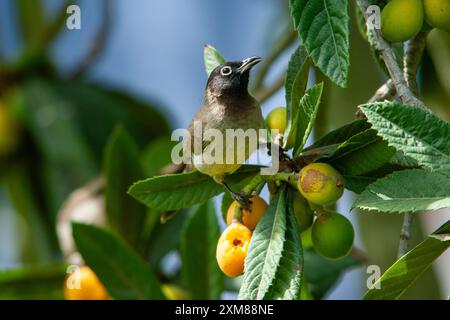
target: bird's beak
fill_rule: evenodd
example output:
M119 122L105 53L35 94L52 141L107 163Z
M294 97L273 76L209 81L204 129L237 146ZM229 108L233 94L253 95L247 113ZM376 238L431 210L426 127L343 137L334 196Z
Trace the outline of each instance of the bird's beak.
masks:
M254 66L263 60L262 59L262 58L257 56L253 56L243 60L241 65L238 70L242 74L249 70Z

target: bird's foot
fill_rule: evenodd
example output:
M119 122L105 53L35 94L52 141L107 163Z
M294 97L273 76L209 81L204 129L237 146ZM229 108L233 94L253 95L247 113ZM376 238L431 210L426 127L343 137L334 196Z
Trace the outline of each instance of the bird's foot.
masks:
M272 156L272 145L275 144L275 147L273 148L277 148L278 154L280 160L286 160L284 159L289 158L286 154L286 150L280 145L276 143L268 142L267 145L267 152L269 156Z

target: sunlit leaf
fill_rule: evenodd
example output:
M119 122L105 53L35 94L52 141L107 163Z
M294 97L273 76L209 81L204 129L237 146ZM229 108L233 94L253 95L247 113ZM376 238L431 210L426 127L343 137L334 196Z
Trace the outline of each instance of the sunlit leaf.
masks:
M397 171L369 185L357 200L355 201L354 206L362 209L373 210L390 213L395 212L401 213L422 211L427 210L437 210L443 208L450 208L450 178L438 172L429 172L417 169L412 169L408 170Z
M269 206L266 210L253 233L245 261L244 276L241 288L239 294L239 298L244 300L255 299L260 300L264 298L268 292L276 276L277 269L281 259L285 240L286 224L286 204L285 197L286 191L284 187L271 202Z
M438 170L450 172L450 123L440 119L435 115L425 110L407 105L403 105L397 102L387 102L368 104L360 107L362 111L366 116L374 129L377 130L379 135L395 148L403 152L405 156L408 156L414 159L421 165L431 170Z

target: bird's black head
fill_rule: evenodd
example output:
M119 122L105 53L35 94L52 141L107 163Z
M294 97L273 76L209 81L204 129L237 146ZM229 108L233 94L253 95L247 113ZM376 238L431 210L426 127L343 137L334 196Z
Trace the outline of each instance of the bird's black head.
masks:
M255 56L239 61L235 61L227 62L215 68L210 75L207 84L207 91L214 96L219 96L232 94L237 95L247 94L248 92L249 73L253 66L254 66L262 60L261 58Z

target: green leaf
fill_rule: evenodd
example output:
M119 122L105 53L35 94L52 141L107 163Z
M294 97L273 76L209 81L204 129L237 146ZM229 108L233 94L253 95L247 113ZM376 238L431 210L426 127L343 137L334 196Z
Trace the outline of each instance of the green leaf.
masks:
M430 236L399 259L378 279L366 293L363 298L366 300L388 300L399 299L403 294L431 265L441 254L447 250L450 245L450 219Z
M227 192L225 193L224 194L221 203L221 211L223 219L226 224L227 221L227 217L228 209L234 200L231 195L231 194Z
M175 141L171 141L170 136L164 136L155 140L151 143L142 151L141 157L141 164L147 176L149 177L157 175L163 167L172 163L171 158L171 154L172 148L179 142Z
M394 212L401 213L422 211L429 210L437 210L443 208L450 208L450 178L438 172L429 172L417 169L411 169L409 170L397 171L369 185L359 198L355 201L354 206L362 209L393 213Z
M211 200L204 204L194 207L191 211L182 231L181 238L182 278L186 288L190 291L193 299L219 299L224 285L224 280L223 275L218 266L216 260L216 251L217 241L220 236L220 231L214 206Z
M56 238L55 228L52 215L46 209L40 201L41 194L35 188L32 173L36 170L34 162L30 159L15 159L14 164L9 165L5 173L3 173L1 183L9 193L8 197L14 214L14 218L20 221L20 240L18 243L18 251L20 251L20 260L23 264L34 265L47 262L52 260L55 252L59 252L59 245ZM2 207L0 211L4 211ZM4 202L2 198L1 202Z
M348 4L347 0L338 1L330 0L290 0L289 2L294 25L298 32L303 43L316 66L335 83L342 87L347 87L349 64L349 25Z
M36 265L12 269L0 270L0 300L10 300L14 299L21 300L38 299L42 300L57 299L64 299L63 289L64 287L64 281L66 274L66 265L62 264L54 264L50 265Z
M300 232L292 206L291 193L288 192L286 201L287 205L286 229L285 240L283 248L282 256L280 260L276 275L269 292L264 299L298 300L300 297L301 284L303 271L303 255L300 237Z
M328 158L325 161L331 164L342 174L352 176L359 176L379 168L388 163L395 153L395 149L388 146L387 142L383 140L378 136L376 131L372 129L368 129L353 136L338 146L337 150Z
M81 254L86 263L97 275L111 296L116 299L165 299L160 289L160 285L149 266L138 254L129 247L118 237L112 233L100 228L84 224L72 223L72 232L78 250Z
M450 171L450 123L442 120L430 112L408 105L403 105L397 102L387 102L368 104L360 108L379 135L391 145L408 156L416 160L421 165L431 170Z
M308 81L310 63L307 52L303 46L299 46L292 55L288 64L285 83L285 93L287 112L287 126L285 132L285 137L284 141L285 145L289 141L289 137L296 133L293 129L295 125L294 121L296 120L300 105L300 101L305 92Z
M119 123L130 134L139 147L147 146L152 140L162 136L166 136L171 132L170 127L166 118L159 110L164 110L164 108L154 103L135 98L123 92L112 90L102 86L89 84L81 81L73 80L69 81L55 81L50 84L71 107L71 111L73 112L74 120L82 130L87 142L93 151L98 153L99 159L103 155L97 150L103 150L112 131Z
M105 204L108 223L130 244L136 248L139 247L145 219L146 219L146 207L136 201L126 193L129 187L134 181L144 177L143 171L140 166L137 147L131 137L126 133L122 127L117 127L112 134L105 149L104 162L105 192Z
M273 199L266 210L253 233L245 261L244 276L241 288L239 294L239 299L248 300L260 300L264 298L268 292L276 276L276 273L282 257L283 248L285 240L286 224L286 204L285 199L286 189L283 187Z
M356 120L339 128L338 128L330 132L324 136L315 141L311 146L305 148L305 151L321 147L332 145L339 145L352 137L357 134L366 130L370 128L370 124L365 120Z
M405 156L402 151L397 151L396 153L390 161L391 164L407 168L415 168L419 167L418 162L414 159L408 156Z
M87 145L87 140L78 126L78 122L75 115L76 111L68 98L63 98L57 90L46 80L34 79L25 83L24 88L23 102L24 121L36 145L42 161L41 173L43 178L44 197L50 205L49 213L55 215L70 192L94 178L97 170L97 165L93 154Z
M367 186L376 181L376 178L363 176L350 176L344 175L345 187L347 189L356 193L356 194L360 194L365 190Z
M149 207L163 211L176 210L189 207L198 203L202 203L211 198L223 192L224 190L223 186L215 182L212 178L197 171L187 173L158 176L137 182L129 188L129 193L135 198ZM248 182L255 174L259 173L260 167L244 165L233 175L227 176L226 180L234 189L238 190Z
M320 102L321 97L323 89L323 83L315 85L307 90L304 96L301 98L300 103L299 111L296 116L296 138L293 152L294 156L298 155L303 148L306 143L314 124Z
M337 260L332 260L324 258L311 249L307 249L303 251L304 257L304 281L308 281L308 286L315 299L322 299L328 291L335 285L343 273L345 271L360 264L358 260L350 255Z
M212 71L218 66L226 62L225 58L224 58L220 52L216 50L213 46L212 46L208 44L204 46L204 59L205 69L208 76L209 76Z
M169 253L179 248L182 229L188 216L184 210L181 210L165 223L161 225L158 212L152 212L149 214L155 214L158 218L152 231L148 245L147 256L152 266L162 267L161 260Z

